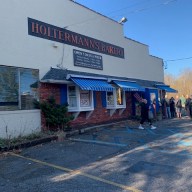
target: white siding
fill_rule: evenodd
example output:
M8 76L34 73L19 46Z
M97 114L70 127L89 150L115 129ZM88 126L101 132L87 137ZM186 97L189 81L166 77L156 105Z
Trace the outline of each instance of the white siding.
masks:
M15 66L39 68L41 77L48 71L51 66L56 67L57 64L60 64L64 52L63 66L71 70L88 72L100 74L113 75L124 77L130 77L148 80L163 81L163 73L162 60L157 58L155 59L149 55L147 46L123 37L123 26L114 21L75 3L68 0L59 0L55 1L51 0L18 0L6 0L0 7L0 13L1 33L1 40L0 51L1 55L0 60L0 64ZM27 19L28 17L63 28L65 27L69 30L113 44L125 48L125 59L118 58L104 54L96 53L103 56L103 70L96 70L74 66L72 51L75 48L81 50L83 50L69 45L64 45L60 43L54 43L59 46L54 49L52 41L35 37L28 35L28 30Z
M123 25L118 23L91 10L69 0L6 0L1 3L0 10L0 22L1 26L0 37L0 65L12 66L39 69L40 71L40 80L51 67L55 67L62 62L62 56L63 58L62 66L70 70L87 72L106 75L110 75L120 77L136 78L146 80L159 81L163 82L164 74L162 63L162 59L155 57L149 55L148 46L142 44L124 37L123 32ZM53 41L48 40L28 35L28 17L34 19L81 34L124 48L125 54L125 59L115 57L82 49L68 45L64 45L60 43L54 42L57 46L56 49L53 45ZM17 111L13 112L0 112L0 137L6 137L5 129L7 125L9 135L13 136L17 136L21 134L25 134L40 130L40 112L30 111ZM73 49L76 49L100 55L103 57L103 70L98 70L74 66L73 61Z
M0 111L0 138L12 138L20 136L26 136L26 135L38 132L42 131L41 130L41 124L40 111L38 110L26 110L24 111Z

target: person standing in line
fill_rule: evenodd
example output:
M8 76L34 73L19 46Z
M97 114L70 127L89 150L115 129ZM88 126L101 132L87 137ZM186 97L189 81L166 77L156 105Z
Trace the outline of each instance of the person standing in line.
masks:
M181 99L177 99L176 106L177 117L180 118L182 117L182 113L181 115L182 109L182 103Z
M186 95L186 99L185 106L186 114L189 118L190 116L190 109L191 97L190 99L189 95Z
M142 99L142 102L140 103L141 109L141 119L139 127L139 129L144 129L143 125L146 120L149 122L151 129L156 129L156 127L152 125L152 122L150 118L149 117L149 107L147 103L147 100L146 99Z
M174 118L175 116L175 112L176 114L175 109L175 102L173 97L172 96L170 100L169 103L170 101L170 106L171 118Z
M167 116L166 107L166 102L165 97L164 95L161 101L161 106L163 117L164 118L168 117Z
M154 119L157 120L156 107L156 99L154 99L152 104L153 108L153 111Z
M189 105L189 117L191 117L192 119L192 95L188 98L190 98Z
M182 106L181 113L183 115L185 115L185 105L186 99L183 94L180 98Z
M170 106L170 102L166 94L165 96L166 110L166 118L171 118Z

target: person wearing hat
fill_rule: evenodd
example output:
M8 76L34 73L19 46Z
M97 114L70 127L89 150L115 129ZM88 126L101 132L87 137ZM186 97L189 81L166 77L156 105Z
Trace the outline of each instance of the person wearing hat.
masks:
M146 120L149 122L151 129L156 129L156 127L152 125L152 122L150 118L149 117L149 106L147 104L147 100L146 99L142 99L142 101L140 105L141 105L141 119L139 127L139 129L144 129L143 125Z

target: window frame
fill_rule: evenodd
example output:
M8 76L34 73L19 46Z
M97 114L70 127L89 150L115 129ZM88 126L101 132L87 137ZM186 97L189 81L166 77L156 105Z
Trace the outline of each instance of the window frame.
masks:
M126 95L124 90L123 89L119 87L114 87L116 88L112 91L106 91L106 101L107 105L106 108L109 109L119 109L126 108L126 102L125 95ZM117 91L120 90L121 90L121 93L123 93L123 99L122 97L123 101L123 104L122 105L118 105L117 102ZM108 92L112 92L113 93L114 101L113 105L108 105L107 94Z
M77 96L78 96L77 91L77 87L75 85L71 85L71 84L67 86L67 100L68 104L70 104L69 100L71 96L70 97L69 87L74 87L75 89L75 96L74 96L76 99L76 106L73 107L69 105L68 108L70 112L71 109L71 111L75 110L76 111L78 107L78 104L77 99L78 101Z
M76 107L72 107L68 106L68 111L71 112L75 112L88 111L92 111L94 110L94 106L93 91L91 90L82 90L77 86L74 84L69 84L71 85L67 85L67 101L69 104L69 86L74 86L75 88L76 99L77 105ZM81 106L81 91L83 94L83 92L85 93L86 91L89 92L90 105L88 106Z
M18 104L14 105L4 105L2 104L7 102L3 101L2 102L0 111L15 111L30 110L34 110L36 109L35 106L31 108L31 107L25 109L25 107L23 110L22 106L22 102L21 95L22 97L21 89L22 85L21 78L21 71L24 70L31 70L31 73L34 69L34 71L38 71L36 72L38 73L36 82L39 83L39 69L28 68L13 66L0 65L0 68L5 68L7 70L11 69L15 70L15 74L17 74L17 76L15 80L16 81L18 81L17 94L18 92L17 98L17 102L14 102ZM39 85L37 88L37 94L38 98L36 98L39 102ZM10 109L9 107L5 108L7 107L5 106L10 106Z

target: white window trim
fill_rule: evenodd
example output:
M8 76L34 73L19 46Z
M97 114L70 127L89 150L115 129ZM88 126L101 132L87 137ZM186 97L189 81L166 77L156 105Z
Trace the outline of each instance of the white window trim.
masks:
M94 104L93 91L90 91L91 97L91 101L90 99L91 105L88 107L81 107L80 104L80 91L81 91L79 87L74 84L72 85L67 85L70 86L75 86L75 91L77 98L77 107L68 107L68 111L70 112L74 112L89 111L93 111L94 109ZM67 90L67 98L69 104L69 93Z
M117 97L116 90L119 88L115 88L117 89L113 90L114 100L114 105L113 106L111 105L106 105L108 106L105 108L109 109L113 109L111 110L118 109L125 109L126 107L125 90L124 92L123 90L123 103L125 104L121 105L117 105ZM106 93L106 104L107 102L107 91Z
M77 98L78 93L77 95L77 87L75 85L71 84L69 85L67 85L67 101L69 104L69 91L68 90L69 86L74 86L75 88L75 93ZM75 111L79 111L77 110L78 108L78 102L77 103L77 107L72 107L68 106L68 111L70 112ZM76 99L78 100L78 98Z

